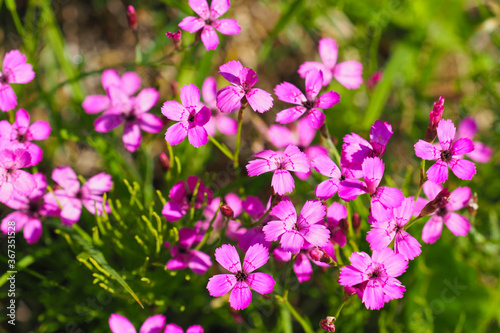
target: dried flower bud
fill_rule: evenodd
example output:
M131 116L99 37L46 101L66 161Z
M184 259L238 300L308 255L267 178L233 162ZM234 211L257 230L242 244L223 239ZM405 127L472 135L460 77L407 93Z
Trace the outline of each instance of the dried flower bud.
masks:
M135 9L132 5L129 5L127 11L127 18L130 29L134 32L137 32L137 17Z
M223 204L220 208L221 213L226 217L231 218L232 218L234 213L233 212L232 208L228 205L227 204Z
M366 83L369 89L372 90L373 90L382 77L382 71L380 70L376 72L372 75L372 76L367 79Z
M419 217L424 217L429 215L448 204L449 200L450 193L448 189L449 188L443 188L445 189L441 190L433 200L427 203L421 211Z
M339 227L346 236L348 233L349 223L348 225L347 219L344 218L340 220L338 226L339 224Z
M160 163L164 171L168 171L170 168L170 160L168 156L163 152L159 154L159 157Z
M361 222L361 216L359 215L360 214L356 212L353 214L352 221L352 226L355 232L358 233L360 232Z
M439 97L439 98L438 102L435 102L432 111L430 112L429 119L429 123L428 128L426 132L424 140L431 143L436 138L437 132L437 128L438 124L442 118L442 117L444 110L444 101L445 101L444 97Z
M321 329L325 330L327 332L335 332L335 326L334 324L336 320L336 318L332 316L327 316L326 319L322 319L319 324Z
M325 251L319 248L313 248L309 251L309 255L312 260L321 262L326 263L330 265L334 263L334 261L332 257Z
M172 39L174 46L176 50L179 50L181 46L181 30L176 30L178 31L174 33L170 32L167 32L166 34L168 38Z
M477 212L478 208L478 198L477 193L474 193L470 199L468 203L467 208L471 214L475 214Z

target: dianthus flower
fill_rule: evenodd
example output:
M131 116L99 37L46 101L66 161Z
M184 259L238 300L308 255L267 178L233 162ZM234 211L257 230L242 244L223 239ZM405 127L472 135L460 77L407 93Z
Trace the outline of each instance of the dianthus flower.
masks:
M32 158L30 153L27 149L19 148L13 150L6 148L2 148L0 151L0 202L6 202L11 199L13 195L18 194L16 195L29 196L36 187L36 182L33 175L21 169L32 165Z
M474 150L465 155L476 162L483 163L488 163L493 153L493 149L483 143L478 141L474 141ZM477 133L478 129L475 120L471 117L466 117L460 122L455 139L456 140L460 138L468 138L472 140Z
M204 82L202 88L202 95L204 103L209 108L211 112L211 116L209 122L204 126L210 136L214 136L216 132L216 128L220 132L226 135L236 135L237 131L238 124L236 120L222 113L216 105L217 87L216 80L212 77L207 77Z
M172 324L167 324L163 333L184 333L184 330L179 326L175 324L171 323ZM204 329L199 325L192 325L194 326L190 326L186 331L186 333L203 333L204 331Z
M172 246L171 250L170 250L172 257L167 263L166 267L170 270L181 270L187 268L191 269L196 274L203 275L212 264L210 256L203 252L191 248L198 242L201 235L195 229L183 227L179 231L179 239L178 244Z
M23 84L31 82L35 76L32 65L25 62L27 57L18 50L12 50L6 54L3 61L2 70L0 73L0 110L5 112L14 109L17 104L17 97L13 89L9 84Z
M115 313L110 316L109 320L109 324L110 330L114 333L135 333L137 332L135 328L131 322L125 317L121 315ZM162 333L165 328L166 321L166 317L162 315L155 315L146 319L146 320L141 327L139 333Z

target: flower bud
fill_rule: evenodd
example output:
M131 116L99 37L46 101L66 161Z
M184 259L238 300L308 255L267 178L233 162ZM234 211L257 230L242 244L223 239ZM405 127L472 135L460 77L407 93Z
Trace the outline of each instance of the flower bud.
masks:
M234 213L233 212L232 208L228 205L227 204L223 204L220 208L222 215L228 218L232 218Z
M421 211L419 215L419 217L424 217L429 215L433 213L437 210L447 205L449 201L450 192L449 192L448 188L443 188L445 189L441 190L433 200L427 203Z
M315 261L319 261L330 265L334 263L334 261L332 257L325 251L319 248L314 248L309 251L309 255L311 259Z
M359 213L356 212L353 214L352 221L352 226L356 234L360 232L361 222L361 215L360 217Z
M325 330L327 332L335 332L335 327L334 323L336 320L336 318L332 316L327 316L326 319L322 319L319 324L321 329Z
M167 32L166 34L168 38L172 39L174 46L176 50L179 50L181 46L181 30L176 30L178 31L174 33L170 32Z
M357 292L357 288L350 286L344 286L343 288L345 293L347 297L349 297L356 294Z
M444 110L444 103L445 99L441 96L438 101L434 103L434 106L432 110L429 115L429 123L428 128L426 132L424 140L431 143L436 138L437 132L437 127L439 122L442 118L442 117Z
M380 70L376 72L372 75L372 76L368 78L366 82L367 86L370 90L373 90L382 77L382 71Z
M129 5L127 11L127 18L130 29L134 32L137 32L137 14L136 16L135 8L131 5Z
M477 193L474 193L471 197L468 203L467 208L470 213L470 214L474 214L477 212L478 208L478 198Z
M348 220L344 218L339 221L339 227L346 236L348 234L348 230L349 226L347 221Z
M168 171L170 168L170 160L168 156L163 151L159 156L160 163L164 171Z

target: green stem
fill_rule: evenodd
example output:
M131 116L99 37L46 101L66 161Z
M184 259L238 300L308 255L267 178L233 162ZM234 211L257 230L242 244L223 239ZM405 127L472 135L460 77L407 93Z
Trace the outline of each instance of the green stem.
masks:
M16 1L6 1L6 6L10 12L12 16L16 29L21 37L24 37L24 28L17 12L16 3Z
M209 140L225 155L231 160L234 160L234 157L226 146L220 143L213 137L209 135Z
M286 302L288 299L288 291L289 285L290 275L294 262L296 258L296 254L294 254L291 259L288 265L286 273L285 280L283 295L283 298Z
M346 202L346 206L348 223L349 243L355 252L359 252L359 249L356 242L352 220L352 215L349 208L349 204L350 203Z
M209 226L207 230L202 239L195 248L195 250L200 250L209 238L210 237L213 230L213 223L215 220L218 214L223 203L222 204L222 200L218 208L213 217L209 223Z
M325 122L320 128L320 132L321 134L325 139L327 143L327 146L330 152L334 157L338 166L340 166L340 155L335 145L334 145L332 140L327 126Z
M405 225L404 230L406 230L410 227L417 221L421 218L423 218L420 215L416 217L415 217L412 219Z
M419 187L416 193L415 197L415 201L417 200L419 196L422 189L424 183L426 179L425 168L425 160L423 160L421 161L420 170L420 178Z
M257 222L257 225L261 225L262 222L265 217L267 217L271 210L273 206L271 204L269 208L262 216L261 216Z
M289 302L287 299L281 298L281 301L292 315L302 327L305 333L314 333L314 331L310 325L295 309Z
M340 306L335 315L335 319L339 319L338 318L343 308L346 303L346 301L350 298L344 298L344 299Z
M238 113L238 127L236 141L236 145L233 158L234 168L236 172L236 173L239 177L240 172L239 171L239 156L241 145L241 134L243 118L243 114L244 110L248 104L248 102L247 101L243 101L240 109Z
M190 204L191 208L190 209L190 220L193 220L194 216L195 208L195 204L199 188L201 183L201 179L198 179L197 183L193 192Z

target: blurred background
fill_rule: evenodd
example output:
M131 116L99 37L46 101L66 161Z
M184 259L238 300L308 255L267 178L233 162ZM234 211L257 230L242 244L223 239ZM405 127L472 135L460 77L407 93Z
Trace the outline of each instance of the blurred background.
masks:
M339 46L339 61L358 60L363 64L364 84L358 90L348 90L333 80L327 89L340 92L341 102L325 112L330 133L337 141L340 150L343 136L353 131L368 139L370 126L377 118L390 123L395 131L384 156L386 184L402 188L405 195L414 195L419 181L419 162L412 147L425 133L432 104L442 95L445 99L444 118L453 120L456 126L466 115L474 118L479 128L476 139L493 148L494 153L489 164L476 163L477 174L470 183L451 176L447 187L468 186L478 195L478 212L462 212L474 224L467 237L455 237L446 229L436 244L422 244L422 255L413 260L401 280L407 289L403 299L388 303L381 311L367 311L358 298L348 301L337 321L338 332L500 332L500 227L499 223L500 153L500 5L499 1L461 0L408 1L398 0L367 1L233 0L224 18L235 18L242 28L238 36L219 35L221 43L216 50L207 52L201 43L195 43L195 34L182 31L182 49L177 52L165 32L176 32L183 17L194 14L186 1L170 0L141 2L60 0L0 1L0 59L10 49L21 49L37 74L31 84L15 86L20 108L28 109L34 120L47 119L52 127L51 137L43 143L44 158L37 169L48 176L56 166L69 165L86 178L103 171L113 174L114 190L109 194L120 214L112 220L117 229L98 240L85 238L96 228L96 218L84 211L77 230L62 227L58 219L45 219L42 239L30 247L19 234L17 238L17 324L14 331L1 316L0 329L15 332L109 332L108 317L116 311L128 317L138 329L148 316L161 312L183 328L200 323L207 332L302 332L298 323L286 328L286 314L269 299L254 294L254 301L246 311L232 312L223 301L210 297L205 288L208 276L196 276L189 271L166 272L163 268L170 255L166 249L156 250L141 215L151 216L161 211L161 201L154 192L158 189L166 198L172 183L194 173L215 184L216 195L223 195L241 184L231 184L232 176L218 175L227 168L227 159L211 143L197 150L185 142L173 148L182 168L169 178L161 167L157 155L167 150L162 133L145 136L142 148L132 155L122 147L120 130L99 135L92 126L96 116L86 114L80 105L87 94L103 94L100 79L103 70L137 71L142 79L142 87L157 87L161 97L152 112L158 115L164 101L178 98L179 88L193 82L200 87L207 75L216 77L220 88L228 84L218 73L219 66L230 60L240 60L244 66L254 69L260 78L256 86L269 92L285 80L302 89L304 84L296 71L303 61L319 61L318 40L324 37L334 38ZM318 270L310 281L300 284L292 277L290 302L317 328L319 320L335 313L342 296L337 281L338 269ZM275 99L274 108L262 115L247 111L245 117L241 163L244 167L253 154L265 148L275 149L267 138L267 128L286 104ZM270 174L244 181L246 194L268 199ZM292 199L300 204L313 197L318 178L298 183ZM133 5L137 13L137 38L127 24L126 6ZM120 276L144 304L143 310L114 275ZM366 208L356 204L363 219L362 236L368 229ZM133 195L123 179L139 184L138 194ZM6 299L6 275L2 275L0 297ZM382 77L375 85L365 82L380 70ZM164 225L165 239L171 238L174 228ZM220 140L233 148L234 138L221 136ZM413 231L419 240L423 223L418 223ZM7 262L6 246L2 246L1 263ZM369 251L369 247L361 236L361 250ZM10 211L1 205L2 218Z

